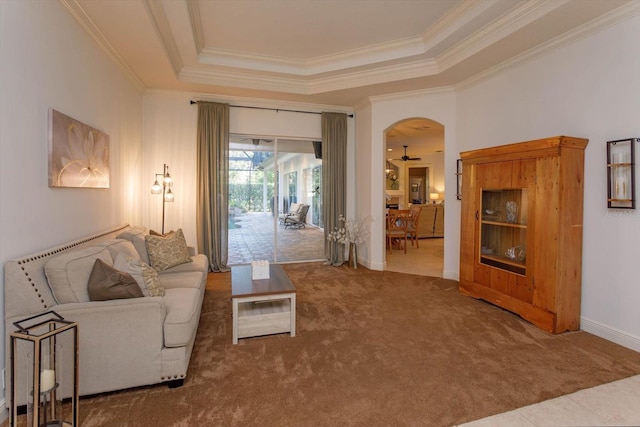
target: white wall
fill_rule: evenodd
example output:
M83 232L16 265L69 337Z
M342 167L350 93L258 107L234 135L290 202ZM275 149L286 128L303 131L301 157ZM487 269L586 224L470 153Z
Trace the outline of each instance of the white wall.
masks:
M460 204L456 199L456 183L455 179L456 161L459 155L456 137L456 95L451 88L376 97L371 98L370 115L371 130L368 136L365 132L357 145L368 158L362 157L362 163L369 162L371 169L358 167L358 183L371 183L368 213L372 216L369 244L366 250L368 267L377 270L383 270L385 261L385 229L384 216L385 176L384 172L386 154L384 136L387 129L394 124L408 118L425 118L436 121L444 126L444 181L446 206L445 213L444 262L443 277L457 279L459 275L459 246ZM367 144L371 145L369 150L364 148ZM363 114L359 112L358 116L359 120Z
M183 228L187 242L196 242L196 151L197 105L191 105L189 100L205 100L239 105L309 111L337 111L328 107L296 104L286 104L264 101L218 97L190 93L149 90L144 94L144 140L143 144L145 156L142 163L142 177L148 177L146 184L150 189L155 173L162 172L163 163L169 164L171 174L174 180L175 202L166 205L165 229ZM257 135L269 137L296 138L321 140L321 116L317 114L305 114L282 111L240 108L232 108L230 110L230 132L234 134ZM151 228L159 229L161 225L161 201L159 197L151 195L150 191L142 190L142 220ZM353 119L348 119L348 150L353 159L354 136ZM354 186L354 173L350 172L348 180L348 195L352 195Z
M606 141L640 136L640 17L636 17L540 57L513 67L481 82L458 90L458 140L461 151L557 135L566 135L590 138L586 153L585 174L582 303L582 329L640 351L640 289L637 270L640 239L640 215L635 211L618 212L607 209L606 174Z
M0 115L0 265L11 259L131 221L139 222L139 186L135 164L140 152L141 120L141 95L86 34L58 2L0 1L0 82L1 86ZM53 189L48 187L48 111L50 107L109 134L110 138L110 189ZM4 360L4 339L0 343L0 359ZM4 272L0 277L0 287L4 288ZM2 302L0 310L4 319L4 306Z

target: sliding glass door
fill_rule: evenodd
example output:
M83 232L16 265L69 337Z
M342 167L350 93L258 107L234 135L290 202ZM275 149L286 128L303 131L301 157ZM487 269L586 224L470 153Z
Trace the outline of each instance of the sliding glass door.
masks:
M267 260L271 262L289 262L323 260L324 246L321 212L321 159L316 158L311 141L232 135L230 139L229 164L229 265L245 264L255 260Z

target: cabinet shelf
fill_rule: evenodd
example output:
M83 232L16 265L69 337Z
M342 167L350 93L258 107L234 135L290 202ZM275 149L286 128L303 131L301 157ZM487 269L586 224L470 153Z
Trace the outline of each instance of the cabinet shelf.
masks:
M482 224L493 225L503 227L526 229L527 225L526 224L510 223L498 221L488 220L482 220Z
M522 261L513 260L504 256L497 255L493 254L492 255L486 254L482 254L481 257L490 260L502 263L513 266L518 267L527 268L525 267L525 263L526 262Z

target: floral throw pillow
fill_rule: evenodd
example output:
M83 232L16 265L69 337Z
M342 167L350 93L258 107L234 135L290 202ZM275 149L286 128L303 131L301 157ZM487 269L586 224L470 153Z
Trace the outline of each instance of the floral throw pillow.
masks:
M151 266L158 271L162 271L175 266L192 261L190 257L182 229L179 229L164 236L145 235L145 239L146 247Z
M134 278L145 296L164 296L165 292L164 288L160 282L158 272L145 263L139 260L137 260L123 253L118 253L114 262L113 267L118 270L129 274Z

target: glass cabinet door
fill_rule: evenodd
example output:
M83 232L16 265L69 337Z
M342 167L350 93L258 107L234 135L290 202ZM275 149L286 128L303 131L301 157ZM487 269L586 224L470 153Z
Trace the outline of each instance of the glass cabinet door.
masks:
M526 275L526 262L527 222L528 201L526 188L516 189L483 189L481 190L480 231L480 240L479 255L480 263L522 275Z

